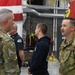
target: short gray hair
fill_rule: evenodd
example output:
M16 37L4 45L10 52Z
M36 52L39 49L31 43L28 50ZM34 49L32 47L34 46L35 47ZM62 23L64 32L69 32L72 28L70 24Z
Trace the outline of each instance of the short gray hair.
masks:
M1 9L0 12L0 23L3 23L5 19L10 17L10 13L11 15L12 11L8 9Z

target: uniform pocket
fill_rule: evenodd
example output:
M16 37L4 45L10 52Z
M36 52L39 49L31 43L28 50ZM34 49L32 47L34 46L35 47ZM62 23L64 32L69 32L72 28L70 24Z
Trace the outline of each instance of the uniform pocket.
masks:
M69 50L65 51L63 51L61 57L61 63L62 63L66 62L69 58L71 51Z

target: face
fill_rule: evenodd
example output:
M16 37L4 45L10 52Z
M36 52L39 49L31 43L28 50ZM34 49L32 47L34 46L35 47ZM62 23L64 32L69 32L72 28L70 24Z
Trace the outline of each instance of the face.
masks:
M39 29L37 24L35 31L35 34L37 37L40 31L40 27Z
M66 19L62 21L61 31L62 35L66 37L71 34L71 33L74 29L74 27L70 25L70 20L69 20Z
M7 32L11 35L13 35L15 30L14 29L13 27L10 31L11 32Z
M13 35L17 33L17 26L12 25L14 26L13 27L8 33L11 35Z
M6 24L7 28L7 32L8 32L13 28L14 22L14 16L11 12L11 15L9 19L7 21L7 26Z

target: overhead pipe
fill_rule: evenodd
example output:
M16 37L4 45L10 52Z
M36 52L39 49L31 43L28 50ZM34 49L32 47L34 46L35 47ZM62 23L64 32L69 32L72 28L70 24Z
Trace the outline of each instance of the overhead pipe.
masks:
M60 10L67 10L67 8L55 7L46 6L42 5L31 5L27 4L22 6L25 7L23 6L34 9L45 10L55 9Z
M27 8L23 8L23 12L26 13L32 13L40 17L45 17L49 18L51 17L54 18L52 17L61 18L62 17L63 19L64 15L65 14L59 14L47 13L40 13L34 9L33 9L26 7Z

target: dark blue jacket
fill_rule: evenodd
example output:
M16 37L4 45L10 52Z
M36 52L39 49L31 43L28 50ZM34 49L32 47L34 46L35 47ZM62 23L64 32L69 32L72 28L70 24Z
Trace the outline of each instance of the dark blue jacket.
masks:
M48 66L47 57L49 51L50 39L49 38L45 36L45 37L40 38L37 43L33 52L33 55L31 60L29 64L30 68L30 72L33 74L41 74L47 72L47 66L48 68L47 64Z

